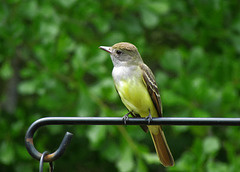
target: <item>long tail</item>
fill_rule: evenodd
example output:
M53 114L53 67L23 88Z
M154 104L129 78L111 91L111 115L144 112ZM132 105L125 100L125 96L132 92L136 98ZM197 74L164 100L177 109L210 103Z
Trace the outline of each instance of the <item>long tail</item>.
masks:
M158 156L161 162L165 167L169 166L173 166L174 164L174 160L170 150L167 143L163 130L162 131L161 126L156 126L155 128L154 126L154 131L150 129L152 128L150 127L149 127L153 142ZM156 132L156 130L158 127L158 132Z

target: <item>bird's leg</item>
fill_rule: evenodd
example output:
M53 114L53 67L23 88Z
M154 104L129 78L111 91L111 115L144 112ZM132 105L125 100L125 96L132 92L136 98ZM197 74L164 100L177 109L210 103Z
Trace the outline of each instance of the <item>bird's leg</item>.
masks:
M128 113L124 115L122 119L123 119L125 125L127 123L125 122L129 119L129 115L132 114L132 111L129 111Z
M148 121L148 123L149 125L152 119L152 116L149 108L149 114L146 118Z

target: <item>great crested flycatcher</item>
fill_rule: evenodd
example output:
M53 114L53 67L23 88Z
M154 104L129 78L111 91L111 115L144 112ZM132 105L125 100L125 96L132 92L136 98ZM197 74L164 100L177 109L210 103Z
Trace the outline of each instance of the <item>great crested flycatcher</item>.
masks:
M111 47L104 46L100 46L99 48L106 51L110 54L114 67L112 73L113 78L116 89L121 98L122 101L129 111L127 115L131 113L133 117L146 117L150 119L153 117L162 117L162 109L160 97L158 89L156 84L154 75L150 69L143 61L136 47L132 44L125 42L121 42L116 44ZM165 166L174 166L174 160L169 148L163 131L161 126L149 125L147 126L141 126L146 132L149 128L156 151L161 163Z

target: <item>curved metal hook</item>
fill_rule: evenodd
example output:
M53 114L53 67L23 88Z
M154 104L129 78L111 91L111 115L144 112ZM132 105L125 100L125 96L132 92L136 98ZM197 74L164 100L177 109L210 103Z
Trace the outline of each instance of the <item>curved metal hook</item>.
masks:
M26 133L25 138L25 144L28 151L30 155L34 158L38 160L40 160L43 154L37 151L34 145L33 140L33 136L35 132L39 127L49 124L49 121L43 120L44 118L36 121L30 126ZM44 156L44 162L51 162L57 159L62 156L66 148L70 142L72 138L73 134L67 131L59 147L54 153L48 154Z

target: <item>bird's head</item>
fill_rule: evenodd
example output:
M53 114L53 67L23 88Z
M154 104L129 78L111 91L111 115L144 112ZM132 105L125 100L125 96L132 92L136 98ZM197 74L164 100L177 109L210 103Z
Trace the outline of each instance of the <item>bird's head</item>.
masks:
M109 53L110 53L111 58L114 65L114 66L131 65L137 65L142 62L142 59L137 49L133 44L125 42L115 43L112 47L102 46L99 47L99 48Z

